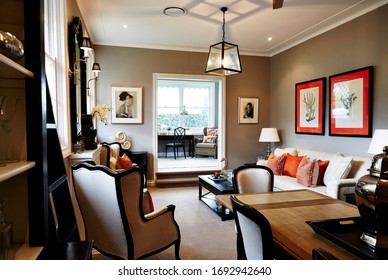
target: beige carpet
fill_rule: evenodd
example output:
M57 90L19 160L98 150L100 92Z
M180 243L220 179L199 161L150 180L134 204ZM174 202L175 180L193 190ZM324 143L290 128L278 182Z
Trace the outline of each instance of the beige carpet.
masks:
M220 217L201 201L198 200L198 187L168 188L159 188L149 187L154 203L155 209L171 204L176 204L175 217L181 231L181 244L180 255L182 260L236 260L236 245L234 222L233 220L221 221ZM149 258L151 260L175 260L174 247L171 248ZM104 257L94 254L93 259L104 259Z

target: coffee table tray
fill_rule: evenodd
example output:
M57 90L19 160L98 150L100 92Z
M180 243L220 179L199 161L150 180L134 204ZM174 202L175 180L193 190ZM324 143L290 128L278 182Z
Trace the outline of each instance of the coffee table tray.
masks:
M208 177L210 179L215 182L221 182L227 180L227 179L221 176L219 178L215 178L214 175L212 175Z
M352 218L333 219L309 221L305 222L317 233L325 238L347 250L356 256L362 259L388 259L388 250L379 248L375 249L361 241L360 237L364 231L363 224L360 217L350 217Z

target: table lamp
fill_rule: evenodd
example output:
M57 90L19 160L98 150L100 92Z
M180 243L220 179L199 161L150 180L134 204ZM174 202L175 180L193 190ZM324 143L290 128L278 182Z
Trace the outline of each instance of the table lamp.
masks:
M267 159L268 159L271 153L271 143L274 142L278 142L280 141L277 130L276 128L262 128L261 133L259 138L259 142L267 142Z

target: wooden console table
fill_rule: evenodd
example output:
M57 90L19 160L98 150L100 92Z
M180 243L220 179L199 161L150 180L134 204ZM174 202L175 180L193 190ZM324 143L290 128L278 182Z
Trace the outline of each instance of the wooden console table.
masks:
M236 194L236 197L243 202L252 206L263 214L270 222L272 229L274 242L277 247L281 249L294 259L312 259L312 248L323 248L339 259L358 259L352 253L329 241L315 232L306 222L313 220L336 219L360 216L357 207L348 203L338 200L310 190L298 190L296 191L285 191L255 194ZM221 204L232 211L230 200L230 195L217 195L216 198Z

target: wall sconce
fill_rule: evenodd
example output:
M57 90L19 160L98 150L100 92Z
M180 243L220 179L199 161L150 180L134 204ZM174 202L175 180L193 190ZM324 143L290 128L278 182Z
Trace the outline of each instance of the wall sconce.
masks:
M96 80L97 82L98 75L101 71L101 69L99 63L93 63L92 72L92 74L94 77L88 80L87 87L87 93L89 97L90 94L90 82L94 80Z
M78 71L77 67L77 63L82 61L86 64L87 64L87 60L89 57L89 51L92 50L92 44L90 38L86 37L84 37L80 48L84 51L84 55L83 58L76 60L73 65L73 70L69 69L69 77L75 76L74 83L75 84L77 84L78 77L77 79L76 75L77 71ZM90 82L94 80L97 80L98 76L98 75L101 71L100 65L97 63L93 63L92 70L92 72L93 78L89 79L87 83L87 88L86 86L88 97L90 94Z

